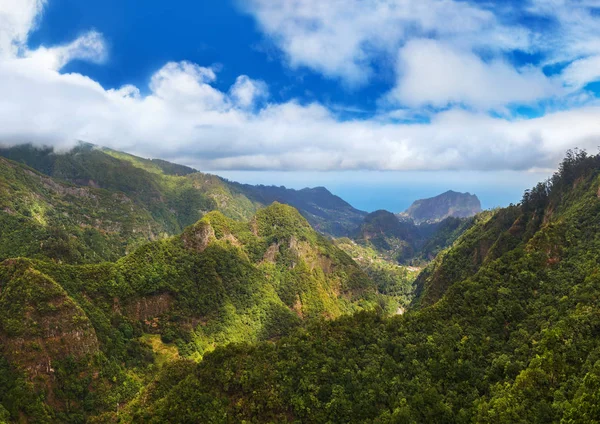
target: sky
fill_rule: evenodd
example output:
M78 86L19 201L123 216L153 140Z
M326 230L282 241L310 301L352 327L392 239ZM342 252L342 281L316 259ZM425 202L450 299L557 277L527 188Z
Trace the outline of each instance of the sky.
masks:
M519 201L523 191L552 173L568 148L580 147L596 154L600 141L600 0L327 0L180 0L172 3L159 0L0 0L0 143L12 145L25 142L67 149L81 140L148 157L163 158L242 182L294 186L325 186L363 210L403 210L414 200L450 189L477 193L486 209Z

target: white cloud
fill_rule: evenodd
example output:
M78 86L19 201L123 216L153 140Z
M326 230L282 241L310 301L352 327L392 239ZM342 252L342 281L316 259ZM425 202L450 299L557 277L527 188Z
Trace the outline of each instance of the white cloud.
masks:
M598 145L600 131L599 108L592 107L548 115L539 119L512 121L456 110L435 115L428 124L396 124L376 120L355 120L340 122L334 114L320 104L303 105L293 102L270 105L256 112L238 108L229 95L213 87L214 75L211 70L187 63L169 63L151 78L150 93L143 97L137 88L129 86L119 90L106 90L92 80L77 74L61 74L52 69L36 67L25 59L0 62L0 139L12 143L31 141L38 144L68 145L84 140L153 157L177 158L202 169L312 169L317 170L350 169L421 170L448 169L516 169L545 168L553 166L567 148L574 146L594 148Z
M482 109L498 108L510 103L529 103L558 94L560 88L543 74L541 70L530 67L518 69L498 58L486 63L477 55L470 51L460 50L451 45L428 39L411 40L400 50L398 64L398 83L389 96L390 100L411 107L433 106L444 107L450 104L463 104Z
M64 74L59 70L69 60L79 58L97 61L105 54L100 35L90 33L70 44L30 51L25 48L26 37L35 21L35 14L28 20L30 27L9 32L7 45L20 47L0 57L0 140L6 143L30 142L64 147L83 140L147 156L177 159L202 169L298 169L331 170L370 169L393 170L483 169L491 170L548 168L554 166L567 148L577 146L594 150L600 141L600 107L591 105L566 112L556 112L537 119L509 121L480 113L452 110L432 115L430 123L397 124L386 118L408 115L389 113L370 119L340 120L331 110L318 103L305 105L295 101L263 104L268 89L265 84L241 75L229 89L216 89L217 74L214 69L187 62L168 62L152 76L147 87L126 86L116 89L106 89L92 79L76 73ZM437 55L449 54L441 65L451 67L456 75L449 82L462 85L459 72L493 93L485 96L466 86L455 92L446 88L442 97L436 97L436 92L412 93L403 86L399 95L406 102L441 104L447 100L485 105L504 102L504 94L490 86L495 82L486 76L486 71L500 76L502 85L519 87L527 93L546 90L545 82L533 71L509 69L503 61L483 62L471 54L469 48L456 41L449 53L437 45L424 46ZM451 23L436 28L438 16L434 13L418 22L422 28L435 28L455 34L462 30ZM473 21L466 20L465 29L480 25L480 15L491 21L490 13L468 9L467 17L473 15ZM397 15L406 10L392 10L391 2L370 2ZM313 4L323 8L340 7L336 2ZM416 2L406 2L405 7L424 8ZM301 7L293 0L284 7ZM446 1L441 3L455 7L454 2ZM517 89L511 96L523 96ZM341 38L334 34L333 45ZM366 52L360 41L356 47ZM379 14L360 19L375 19ZM301 9L309 16L314 12ZM358 14L349 8L347 14ZM418 84L423 81L413 75Z
M46 0L0 0L0 57L3 57L16 55L23 46L27 38L42 10Z
M83 60L95 63L102 63L105 59L107 54L104 40L101 34L94 31L90 31L68 44L49 48L42 46L34 50L25 50L24 56L35 62L38 66L52 69L59 70L68 63L73 60Z
M304 66L320 72L329 77L339 77L351 84L361 84L366 82L372 74L372 62L383 54L394 52L407 40L415 36L436 36L455 39L461 43L467 42L471 45L490 46L495 49L518 48L527 49L530 42L528 32L522 28L507 28L500 24L493 13L463 1L445 0L294 0L284 1L262 0L250 0L243 3L243 8L255 17L260 27L285 54L290 65L294 68Z
M185 109L195 112L200 112L210 110L221 110L227 107L227 101L225 95L211 86L210 83L216 81L216 73L210 68L202 67L189 62L179 62L181 63L170 62L152 76L150 84L150 88L156 98L160 99L174 107Z
M579 59L573 62L563 71L562 76L565 83L569 86L576 89L584 87L587 83L600 80L600 55L597 55Z
M531 0L527 9L531 13L549 19L554 22L554 26L540 37L538 49L546 55L545 65L570 64L561 75L566 85L573 88L579 88L600 78L600 32L599 18L597 13L600 8L600 1L594 0Z
M243 8L256 19L260 29L282 52L291 68L306 67L329 77L339 78L349 85L365 84L374 74L374 63L383 66L396 64L396 87L391 97L397 101L407 99L405 106L420 104L442 105L464 101L471 106L497 108L508 104L546 99L557 94L557 85L565 85L564 95L583 88L587 83L599 80L600 30L598 13L600 2L596 0L530 0L522 2L488 2L448 0L291 0L287 1L249 0L243 3ZM517 50L542 57L542 62L528 68L519 68L506 59L506 54ZM553 77L552 82L544 76L543 67L547 65L569 65L563 74ZM519 22L524 15L542 18L543 23L527 28ZM428 51L418 52L415 46L424 47ZM426 77L431 77L430 84L425 84ZM395 56L400 48L401 56ZM418 94L422 90L429 94Z

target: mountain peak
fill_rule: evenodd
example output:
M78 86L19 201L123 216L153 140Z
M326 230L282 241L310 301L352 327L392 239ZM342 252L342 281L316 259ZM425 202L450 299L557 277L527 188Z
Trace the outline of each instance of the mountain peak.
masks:
M482 211L480 201L476 195L469 193L462 193L451 190L447 191L434 197L415 201L402 215L409 217L417 223L426 222L438 222L448 217L456 217L463 218L473 216Z

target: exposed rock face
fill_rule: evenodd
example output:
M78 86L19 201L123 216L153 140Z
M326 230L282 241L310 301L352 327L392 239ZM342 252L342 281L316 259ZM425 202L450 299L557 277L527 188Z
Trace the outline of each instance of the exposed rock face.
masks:
M449 191L432 198L417 200L401 215L409 217L417 223L428 222L439 222L446 218L451 217L465 218L473 216L482 211L480 202L476 195L468 193L461 193Z
M280 248L281 244L279 243L275 243L269 246L264 255L263 260L265 262L274 263L276 262L276 258Z
M199 222L184 233L182 239L184 244L186 248L195 250L199 252L204 251L210 242L215 239L215 234L214 230L210 224L206 222Z
M174 302L173 297L169 294L165 293L141 298L130 304L125 307L126 315L131 318L138 321L145 321L160 317L162 315L170 310Z

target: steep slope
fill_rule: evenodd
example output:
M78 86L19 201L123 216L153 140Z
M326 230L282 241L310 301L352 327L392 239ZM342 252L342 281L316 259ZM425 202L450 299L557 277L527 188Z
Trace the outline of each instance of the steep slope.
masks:
M347 255L313 230L305 219L294 209L286 205L275 204L259 211L252 220L245 222L235 221L218 212L212 212L176 237L147 244L117 262L94 265L69 265L25 259L9 259L0 264L0 354L9 365L10 372L26 376L31 391L49 399L42 408L51 420L75 421L86 414L86 407L99 412L107 408L105 395L97 401L98 393L118 389L113 382L103 376L114 375L115 381L128 381L129 390L115 393L117 403L130 399L139 388L155 356L145 344L149 334L157 335L156 344L170 344L180 356L198 359L216 347L235 342L255 342L277 338L290 333L304 322L326 318L334 318L360 310L386 307L386 297L377 294L375 285ZM0 401L13 418L27 411L7 394L15 394L4 386L0 377ZM57 382L58 365L61 374L72 388L67 393ZM73 373L81 373L79 383ZM65 357L73 362L64 365Z
M306 188L299 190L289 189L282 187L260 185L256 186L235 184L251 199L263 204L269 204L276 202L288 204L299 210L302 214L317 231L334 236L348 236L361 222L367 213L356 209L339 197L334 195L324 187Z
M415 287L415 281L421 268L402 265L386 256L371 246L366 246L348 238L338 238L334 242L338 247L351 256L354 261L358 264L373 281L376 286L379 293L384 295L397 303L397 308L390 311L399 314L404 312L411 302L413 298ZM388 301L390 307L396 306Z
M154 220L148 211L123 193L107 191L90 187L81 187L58 181L19 164L0 158L0 260L11 257L24 256L32 258L46 258L69 263L86 263L117 259L140 244L160 237L167 230Z
M92 145L82 143L71 151L57 153L51 148L35 148L30 145L24 145L7 148L0 148L0 156L25 164L48 176L77 185L104 189L125 194L139 206L149 212L155 224L163 228L168 235L179 234L185 227L194 223L205 213L212 210L219 210L229 217L236 219L249 219L261 205L252 202L244 195L216 176L194 172L189 168L162 161L148 160L107 149L98 148Z
M360 211L322 187L294 190L283 187L246 185L228 181L213 175L200 173L191 168L157 159L145 159L129 154L82 143L69 152L56 153L52 148L35 148L29 144L0 149L0 155L33 168L44 174L76 185L101 188L126 194L141 207L149 211L154 221L170 235L178 234L185 226L190 225L208 211L217 209L233 219L248 219L259 208L275 202L288 204L298 209L314 228L322 233L335 236L348 236L362 221L367 212Z
M358 243L368 248L372 248L378 252L386 259L393 262L418 265L429 262L442 250L449 246L465 231L474 223L473 219L447 218L439 222L415 224L412 220L397 216L388 211L380 210L367 215L353 238Z
M428 222L438 222L450 217L467 218L473 216L482 211L480 202L476 195L472 195L469 193L458 193L451 190L434 197L415 201L402 215L410 218L417 223Z
M543 183L526 193L521 204L485 215L434 265L445 275L443 288L423 287L423 295L431 304L389 320L373 314L362 314L319 325L275 343L232 346L213 352L201 364L178 363L163 372L142 398L131 405L130 418L137 422L160 422L168 417L173 422L192 422L204 417L231 422L246 420L258 422L400 422L519 423L597 422L600 417L598 387L600 368L600 157L570 152L551 182ZM464 273L460 266L473 262Z

